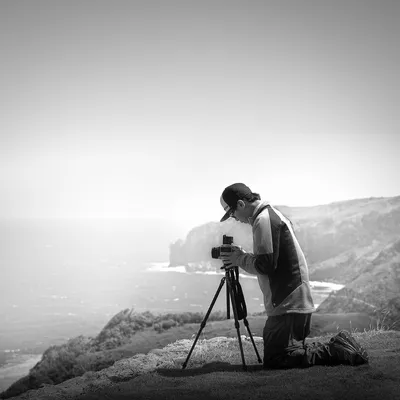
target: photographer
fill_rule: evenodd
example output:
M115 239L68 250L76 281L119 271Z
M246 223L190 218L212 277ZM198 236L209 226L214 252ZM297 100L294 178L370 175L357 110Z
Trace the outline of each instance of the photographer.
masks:
M302 250L294 233L291 222L278 210L265 201L261 201L260 195L252 192L244 183L236 183L226 187L219 200L225 211L221 222L229 218L252 225L253 235L253 253L247 253L238 246L232 246L232 251L229 255L224 254L219 257L228 265L236 265L251 274L256 275L263 295L266 312L268 317L263 331L264 349L264 368L279 368L308 367L314 365L327 365L346 364L355 365L367 363L369 358L366 352L347 331L341 331L326 343L316 342L305 345L305 339L310 334L311 316L315 310L311 293L307 263Z

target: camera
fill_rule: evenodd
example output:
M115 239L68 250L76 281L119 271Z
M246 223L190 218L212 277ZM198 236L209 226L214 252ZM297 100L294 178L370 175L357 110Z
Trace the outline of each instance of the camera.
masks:
M233 237L225 235L223 235L223 245L218 247L213 247L211 250L211 254L212 258L217 259L220 257L221 253L228 253L232 252L231 246L233 242Z

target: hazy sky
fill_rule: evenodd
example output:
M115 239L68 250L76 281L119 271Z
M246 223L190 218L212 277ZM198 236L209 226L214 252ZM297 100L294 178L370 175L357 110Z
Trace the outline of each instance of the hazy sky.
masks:
M274 204L299 206L319 204L354 198L400 195L399 69L400 1L322 1L206 1L144 0L140 1L0 0L0 216L71 216L96 217L154 216L177 219L190 226L218 219L224 214L218 200L224 187L234 182L244 182Z

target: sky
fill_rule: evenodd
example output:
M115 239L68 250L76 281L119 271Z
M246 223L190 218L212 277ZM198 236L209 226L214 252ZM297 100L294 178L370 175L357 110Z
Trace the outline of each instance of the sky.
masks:
M400 195L399 65L400 1L315 0L247 1L181 1L1 0L0 7L0 217L135 217L172 219L188 227L220 219L224 212L218 200L224 188L233 182L244 182L264 199L277 205L308 206L358 198Z

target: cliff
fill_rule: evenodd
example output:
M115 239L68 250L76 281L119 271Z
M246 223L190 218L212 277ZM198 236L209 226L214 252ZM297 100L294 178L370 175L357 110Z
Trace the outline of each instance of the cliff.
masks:
M157 347L161 344L168 344L179 336L186 338L191 335L186 329L194 324L199 325L204 316L199 313L190 312L177 314L158 314L154 315L150 312L138 313L133 309L125 309L113 316L96 337L86 337L82 335L68 340L65 344L50 346L44 353L40 360L29 370L29 374L14 382L10 387L0 394L0 398L10 398L32 389L37 389L41 386L58 384L74 377L83 375L86 371L99 371L112 365L119 360L141 352L145 349L150 350ZM225 319L226 315L221 312L215 312L210 315L209 320L213 321ZM178 332L170 333L174 327L178 328Z

